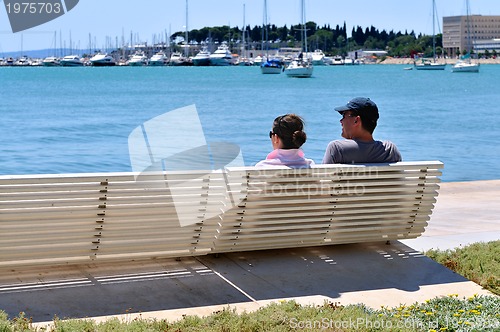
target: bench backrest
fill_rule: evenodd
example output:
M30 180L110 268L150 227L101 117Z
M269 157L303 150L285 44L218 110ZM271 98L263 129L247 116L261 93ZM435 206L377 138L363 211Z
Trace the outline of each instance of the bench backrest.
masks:
M143 258L188 256L237 251L414 238L423 232L432 211L437 195L441 162L402 162L391 164L357 165L320 165L307 169L243 167L211 172L195 171L141 174L131 173L89 173L75 174L0 176L0 267L23 265L51 264Z

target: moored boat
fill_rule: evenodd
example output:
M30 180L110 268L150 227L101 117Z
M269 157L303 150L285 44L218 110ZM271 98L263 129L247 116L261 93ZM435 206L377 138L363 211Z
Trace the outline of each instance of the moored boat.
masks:
M206 66L210 65L210 53L207 47L205 46L193 57L192 58L192 62L194 66Z
M116 62L112 56L108 54L98 53L92 57L89 61L92 66L115 66Z
M262 74L280 74L283 70L283 63L281 60L277 59L268 59L262 63L260 69L261 67L261 70Z
M83 66L84 64L80 57L77 55L66 55L68 56L64 56L60 61L60 65L62 66L69 67L76 67Z
M312 76L313 70L313 65L311 60L307 56L307 41L305 23L305 5L304 0L301 0L301 22L302 28L301 41L302 45L301 46L304 51L300 53L298 57L293 60L289 65L285 67L284 71L288 77L304 78L308 78Z
M168 64L168 58L164 52L163 51L159 51L150 58L148 64L150 66L163 66L167 64Z
M42 61L42 65L48 67L60 66L60 62L58 58L53 56L51 56L44 58Z
M170 57L169 64L171 66L183 66L190 65L190 63L189 59L179 52L173 52Z
M284 71L288 77L304 78L308 78L312 76L313 70L313 66L310 61L301 59L302 58L300 58L293 60L284 70Z
M128 65L131 66L143 66L147 65L148 59L144 53L142 52L136 52L130 59L128 62Z
M321 65L325 65L324 59L325 57L325 55L323 51L319 49L316 49L315 51L309 54L312 60L312 64L315 66Z
M471 55L473 39L471 35L471 22L470 7L469 0L466 1L467 31L467 53L463 56L460 59L456 64L452 66L452 72L469 72L478 73L480 66L479 62L472 62Z
M227 43L223 42L217 49L214 53L210 54L210 61L211 65L216 66L225 66L232 65L233 63L233 57L227 45Z
M462 60L458 61L454 66L453 64L451 71L454 72L473 72L477 73L479 72L480 64L478 63L472 63L469 57L469 60Z
M435 25L435 18L436 10L435 1L433 0L432 4L433 8L433 24L432 22L433 28L433 61L431 62L432 61L426 59L422 59L421 63L414 62L414 65L415 69L420 70L444 70L446 67L446 63L437 63L436 60L436 46Z

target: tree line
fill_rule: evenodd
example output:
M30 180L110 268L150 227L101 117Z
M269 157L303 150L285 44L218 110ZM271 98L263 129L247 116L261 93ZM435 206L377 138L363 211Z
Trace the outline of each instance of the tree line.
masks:
M416 35L414 31L396 32L392 30L388 32L384 30L380 31L373 26L364 29L360 26L353 28L348 38L347 33L346 22L343 26L337 25L334 29L328 25L318 26L315 22L309 21L306 25L307 45L309 50L320 49L327 54L333 56L337 55L346 56L348 52L360 49L379 50L386 50L389 56L396 57L413 57L416 53L428 57L432 57L433 49L433 40L432 36L420 34ZM248 49L261 50L265 47L271 49L277 49L281 47L301 47L302 24L279 27L270 23L264 30L262 26L245 26L244 30L237 27L222 26L210 27L188 31L189 43L228 42L234 50L240 49L243 38L243 31L245 32L244 39ZM436 52L438 56L445 55L452 56L456 55L443 54L442 39L442 34L437 34L436 39ZM171 36L171 41L179 37L183 38L186 32L178 31Z

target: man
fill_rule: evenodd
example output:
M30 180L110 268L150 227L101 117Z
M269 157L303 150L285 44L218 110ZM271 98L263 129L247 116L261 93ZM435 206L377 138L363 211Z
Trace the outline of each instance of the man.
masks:
M329 143L323 159L323 164L340 163L376 163L397 162L402 160L400 152L392 142L388 141L377 141L373 139L373 132L376 127L379 116L378 108L376 104L368 98L362 97L357 97L348 102L346 105L334 108L343 116L340 121L342 128L342 136L346 140L336 140Z

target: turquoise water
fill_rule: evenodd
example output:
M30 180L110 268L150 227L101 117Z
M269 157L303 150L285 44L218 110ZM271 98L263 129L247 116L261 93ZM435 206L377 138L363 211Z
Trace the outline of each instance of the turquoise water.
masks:
M0 68L0 139L0 174L20 174L131 171L128 153L128 136L132 130L149 119L180 107L195 104L199 113L207 141L226 141L240 145L246 165L251 165L264 158L271 148L268 135L272 120L278 115L294 111L305 118L308 140L304 147L306 156L320 162L329 140L340 138L340 116L331 109L356 96L369 96L378 104L381 115L374 137L378 139L389 139L397 144L405 160L442 160L445 165L443 181L461 181L499 178L500 150L496 144L499 140L500 98L497 85L500 69L499 65L482 65L479 74L450 72L450 68L442 72L406 70L404 65L348 66L316 67L312 79L295 79L280 75L261 75L258 67L173 67L47 68Z

